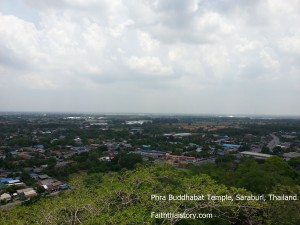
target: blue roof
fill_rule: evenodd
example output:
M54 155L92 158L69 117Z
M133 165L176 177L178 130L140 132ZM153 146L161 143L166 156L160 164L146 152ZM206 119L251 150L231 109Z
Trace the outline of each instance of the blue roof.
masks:
M38 176L38 174L34 173L31 173L29 174L31 178L32 177L33 178Z
M241 147L241 145L233 144L223 144L223 147L228 148L237 148Z
M70 185L64 184L62 185L61 186L60 184L59 189L64 190L71 188L68 186Z
M0 179L1 184L2 183L5 183L9 181L13 180L13 178L4 178Z
M33 147L38 148L44 149L43 148L45 147L42 145L36 145Z

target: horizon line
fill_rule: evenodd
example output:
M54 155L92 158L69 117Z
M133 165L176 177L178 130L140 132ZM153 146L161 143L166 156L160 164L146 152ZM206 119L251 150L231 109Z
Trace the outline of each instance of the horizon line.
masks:
M261 113L256 114L234 113L200 113L178 112L86 112L64 111L1 111L0 109L0 115L3 114L57 114L91 114L96 115L94 114L111 115L136 115L140 116L145 115L157 115L184 116L199 116L220 117L229 117L233 118L262 117L276 117L274 118L290 117L299 118L300 120L300 115L290 114L259 114ZM268 118L263 118L266 119Z

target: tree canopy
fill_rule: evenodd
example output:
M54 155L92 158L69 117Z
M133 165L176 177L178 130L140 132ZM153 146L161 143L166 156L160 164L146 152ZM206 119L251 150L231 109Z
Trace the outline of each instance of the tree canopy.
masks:
M159 201L151 200L151 195L168 196L168 194L179 195L185 194L190 195L215 195L219 196L252 195L247 189L226 186L218 184L207 175L203 174L194 175L187 170L180 169L166 164L158 164L151 166L140 166L134 170L128 170L124 169L119 172L84 174L73 176L71 180L71 190L61 193L59 197L43 198L36 204L16 206L8 210L0 210L0 224L228 224L232 223L245 224L276 224L273 218L278 218L278 210L284 206L293 213L293 221L299 221L299 214L295 213L295 208L299 210L299 202L237 201L223 201L219 200L213 201L206 199L199 201ZM196 220L175 218L167 219L157 219L151 217L151 212L177 212L200 213L212 213L213 218ZM283 186L278 186L274 191L300 194L300 187L295 188Z

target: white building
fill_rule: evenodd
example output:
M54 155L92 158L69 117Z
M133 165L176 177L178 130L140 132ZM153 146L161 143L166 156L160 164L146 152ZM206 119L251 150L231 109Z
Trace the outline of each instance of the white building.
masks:
M5 193L0 196L0 201L4 201L7 202L11 200L11 195L7 193Z
M272 157L272 155L260 153L247 151L244 151L239 153L243 156L251 157L259 159L266 159Z

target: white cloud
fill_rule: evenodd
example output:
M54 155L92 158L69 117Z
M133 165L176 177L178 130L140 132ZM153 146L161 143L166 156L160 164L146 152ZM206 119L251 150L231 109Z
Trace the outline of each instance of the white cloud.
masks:
M151 57L147 56L145 57L141 57L131 56L126 62L129 67L141 73L149 74L154 75L168 75L172 74L172 68L168 66L163 66L159 58L155 57Z
M296 56L300 57L300 30L299 28L299 33L294 35L288 36L285 37L280 40L279 41L279 45L282 49L283 50L288 54L296 55Z
M146 51L150 51L155 50L159 47L160 44L159 41L152 39L149 34L144 32L138 31L138 37L140 44L141 48Z
M246 112L255 107L257 113L270 113L274 112L300 114L300 107L287 105L288 111L276 105L284 104L288 101L296 101L299 94L300 48L300 4L298 0L238 1L182 0L141 1L131 0L127 1L65 0L52 1L48 0L25 0L21 3L31 9L21 13L9 9L16 8L10 0L2 0L11 7L0 8L0 96L12 95L11 98L0 98L0 107L4 110L33 108L35 96L44 97L51 101L50 92L54 90L65 104L53 101L47 110L57 111L75 109L80 95L80 99L88 98L93 103L101 96L105 96L108 100L101 100L110 111L195 112L228 112L225 103L230 99L232 107L237 113ZM101 111L100 107L86 101L85 106L87 110ZM276 98L280 100L279 104L269 104L274 94L273 88L277 90ZM17 104L20 96L28 98L28 104ZM197 98L200 106L190 104L188 99ZM31 12L34 16L25 16L26 12ZM11 104L12 100L16 101L16 107ZM143 104L143 99L147 99L147 105ZM24 91L28 91L29 95L23 95ZM164 103L170 99L169 105ZM110 106L109 102L117 102ZM157 93L152 99L153 92ZM118 108L118 103L123 106Z

